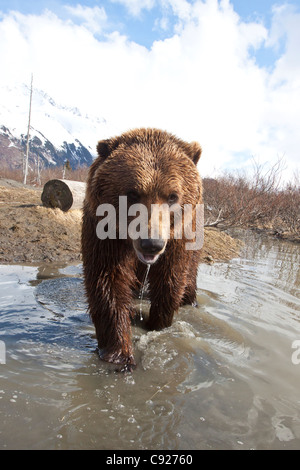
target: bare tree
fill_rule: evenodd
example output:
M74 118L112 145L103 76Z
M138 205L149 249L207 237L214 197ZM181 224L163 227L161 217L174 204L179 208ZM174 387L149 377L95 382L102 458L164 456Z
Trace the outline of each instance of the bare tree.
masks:
M30 102L29 107L29 112L28 127L27 134L26 153L24 169L24 178L23 183L26 184L27 182L28 168L29 148L30 127L31 119L32 98L33 87L33 74L31 77Z

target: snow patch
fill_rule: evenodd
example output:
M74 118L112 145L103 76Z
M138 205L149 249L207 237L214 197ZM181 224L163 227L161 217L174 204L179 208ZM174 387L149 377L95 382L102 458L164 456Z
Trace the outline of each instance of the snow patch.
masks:
M104 118L88 115L76 107L68 107L58 103L44 91L33 87L30 139L36 137L42 140L42 136L46 140L50 141L57 150L64 149L64 143L73 144L78 148L81 143L84 147L88 148L92 155L96 157L96 146L98 141L114 133L109 131L112 129ZM13 137L19 139L27 135L28 118L30 95L30 89L26 84L11 86L0 86L0 127L4 126L8 128Z

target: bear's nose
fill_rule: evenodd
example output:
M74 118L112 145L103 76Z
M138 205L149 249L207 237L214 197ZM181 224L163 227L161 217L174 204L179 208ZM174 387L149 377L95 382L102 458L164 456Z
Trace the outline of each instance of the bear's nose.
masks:
M164 247L165 243L166 242L162 239L154 239L148 238L150 239L141 239L140 241L140 245L141 249L144 253L151 254L160 252Z

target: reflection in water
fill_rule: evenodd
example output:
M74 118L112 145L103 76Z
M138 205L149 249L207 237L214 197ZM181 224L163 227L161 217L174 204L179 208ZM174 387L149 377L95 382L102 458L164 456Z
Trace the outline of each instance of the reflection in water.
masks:
M94 329L87 314L80 266L42 266L38 267L0 266L0 339L6 346L6 364L0 364L0 448L69 449L235 449L300 448L299 384L300 366L292 363L292 341L300 340L299 321L300 290L299 285L299 246L284 242L279 242L244 233L245 246L242 256L228 263L217 263L213 266L201 265L198 278L198 308L183 307L170 328L157 332L146 332L143 321L137 320L133 326L133 340L138 367L133 374L116 373L112 365L101 362L97 354ZM149 304L143 300L143 314L144 318ZM137 313L140 313L140 302L136 301Z

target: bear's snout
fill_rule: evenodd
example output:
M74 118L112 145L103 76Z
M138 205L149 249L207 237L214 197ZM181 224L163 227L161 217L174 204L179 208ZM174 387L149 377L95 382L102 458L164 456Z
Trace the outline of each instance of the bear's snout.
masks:
M149 238L147 239L141 239L135 240L134 245L135 250L138 257L140 261L147 264L151 264L155 263L164 250L166 245L166 240L160 239L155 239Z
M141 239L140 242L140 246L143 253L152 254L156 254L161 251L164 247L165 245L165 241L161 239L154 239L148 238L150 239Z

